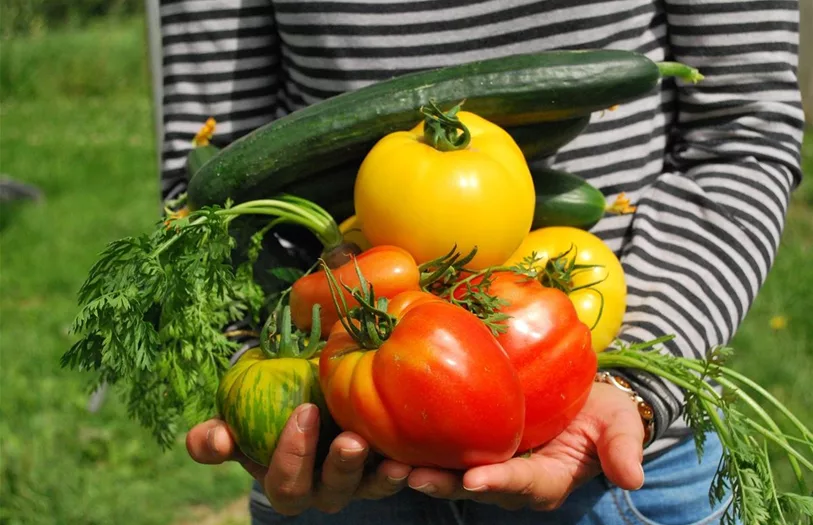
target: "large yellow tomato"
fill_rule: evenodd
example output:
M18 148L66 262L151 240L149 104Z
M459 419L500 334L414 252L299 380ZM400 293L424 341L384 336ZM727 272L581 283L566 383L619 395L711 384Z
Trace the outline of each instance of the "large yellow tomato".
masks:
M424 122L410 130L394 132L384 137L369 151L360 167L355 184L354 197L355 210L365 236L372 245L392 244L405 249L420 263L435 259L447 253L456 245L459 253L468 254L476 245L478 252L469 267L478 269L501 263L515 251L530 230L534 212L535 198L533 180L521 150L505 130L472 113L460 112L452 119L458 119L470 131L470 143L461 149L440 150L424 137ZM435 128L430 124L428 134Z
M506 265L514 265L535 253L537 261L534 265L545 265L551 258L571 250L566 256L567 262L572 262L575 254L575 263L579 265L597 265L592 268L573 272L572 277L566 284L568 288L577 290L568 294L577 311L579 319L591 328L593 348L596 353L605 350L618 335L626 308L627 289L623 269L618 259L609 247L598 237L587 231L572 227L547 227L531 232L512 256L507 260ZM597 283L590 287L577 289L590 283Z

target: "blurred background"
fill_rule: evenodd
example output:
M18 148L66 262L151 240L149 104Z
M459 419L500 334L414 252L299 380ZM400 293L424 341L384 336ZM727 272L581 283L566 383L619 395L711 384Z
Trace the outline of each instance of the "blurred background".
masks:
M0 524L247 525L248 477L237 466L203 467L189 461L182 443L163 454L145 432L127 418L125 407L111 395L96 413L89 412L85 377L59 369L59 358L73 341L67 330L76 312L76 293L91 264L108 241L150 230L158 215L156 127L161 118L153 113L149 42L148 10L144 0L3 0L0 9L0 207L0 502ZM801 0L804 30L800 75L805 94L809 127L804 146L806 179L794 195L786 232L774 269L732 345L737 351L733 366L756 379L806 422L813 422L813 390L809 385L813 368L813 232L813 125L811 88L813 0ZM780 485L790 486L790 470L778 463Z

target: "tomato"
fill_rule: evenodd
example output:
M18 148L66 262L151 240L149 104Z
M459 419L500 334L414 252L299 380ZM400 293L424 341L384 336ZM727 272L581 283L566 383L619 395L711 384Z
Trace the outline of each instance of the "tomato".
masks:
M302 403L314 403L319 407L321 423L317 455L323 457L328 453L330 441L339 431L327 408L319 381L319 344L310 344L311 338L291 327L290 311L287 306L272 312L266 326L279 326L278 330L266 335L259 347L249 349L221 377L216 396L216 405L220 416L227 425L239 449L252 460L261 465L268 465L275 449L278 438L293 411ZM280 325L286 323L291 330L282 330Z
M357 270L360 270L367 281L373 284L376 296L390 298L403 291L420 289L421 273L414 259L406 250L393 246L377 246L359 254L348 262L331 271L338 283L347 285L352 289L360 286ZM319 304L321 308L320 316L322 337L327 337L334 323L340 318L334 303L326 272L319 270L301 277L293 284L290 295L290 302L292 317L295 326L301 330L311 330L313 304ZM348 308L357 304L348 291L342 289Z
M538 264L543 265L551 258L570 250L566 257L569 262L575 258L576 264L599 265L592 268L575 272L566 285L571 289L594 283L598 284L569 293L569 297L576 309L579 319L591 328L593 349L597 352L605 350L612 343L619 333L625 312L627 291L625 277L621 263L609 247L597 236L587 231L572 227L548 227L531 232L516 251L504 264L511 265L518 263L535 252L538 259Z
M339 229L343 235L343 239L345 242L354 243L363 251L370 249L371 245L367 239L363 235L360 221L356 215L354 215L344 220L339 226Z
M597 357L591 346L590 329L578 319L574 306L565 293L557 289L544 287L540 282L512 272L493 272L483 288L481 278L472 278L472 285L491 296L504 300L508 304L498 308L497 312L508 315L508 319L499 322L505 329L496 336L518 372L525 396L525 429L517 451L523 452L538 447L559 435L581 411L591 390L597 368ZM454 293L459 300L465 294ZM455 292L466 291L460 286Z
M320 413L327 413L318 380L318 361L295 358L269 359L259 347L246 352L221 378L217 395L217 404L220 415L228 426L240 450L249 458L262 465L269 465L278 437L291 414L301 403L311 402L320 406Z
M341 429L356 432L369 442L372 448L385 456L410 465L455 469L462 469L508 460L515 452L523 432L524 418L524 398L518 375L502 348L485 325L473 313L428 293L411 291L397 295L389 303L387 313L394 317L395 324L387 339L367 350L348 332L344 322L335 324L320 357L320 380L328 408Z
M389 134L376 143L363 160L356 179L354 193L355 209L365 237L375 246L385 244L400 246L410 252L419 264L441 257L456 246L460 253L467 254L476 246L479 252L469 265L473 270L500 264L515 251L531 228L535 204L535 196L533 180L521 150L505 130L472 113L459 112L459 120L470 132L471 139L466 147L442 152L424 138L424 122L408 131L399 131Z

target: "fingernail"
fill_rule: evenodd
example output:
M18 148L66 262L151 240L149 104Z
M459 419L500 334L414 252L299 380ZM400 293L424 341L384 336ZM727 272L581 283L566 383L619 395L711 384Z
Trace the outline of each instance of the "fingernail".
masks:
M208 429L206 437L207 445L211 452L218 453L217 449L216 444L218 440L217 437L217 433L223 430L219 427L214 427L209 429Z
M643 486L645 482L645 476L644 472L643 467L642 465L639 465L639 467L641 471L642 480L641 485L634 489L635 490L640 490Z
M487 485L478 485L480 486L470 488L465 486L464 487L465 490L471 492L482 492L486 490L487 489Z
M416 490L422 492L426 494L432 494L436 492L437 492L437 487L430 483L425 484L417 487L413 487L415 491Z
M301 409L296 419L297 426L300 432L305 432L311 429L316 423L317 418L317 414L314 406L308 406L308 407Z
M353 447L343 448L339 449L339 456L341 460L346 461L354 458L358 456L364 449L357 445Z
M387 480L388 482L394 485L397 485L403 482L407 477L408 476L404 476L399 478L389 477L388 475Z

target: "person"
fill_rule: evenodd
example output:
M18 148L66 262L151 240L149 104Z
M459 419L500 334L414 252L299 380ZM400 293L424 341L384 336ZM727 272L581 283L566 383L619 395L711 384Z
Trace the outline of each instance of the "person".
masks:
M675 333L666 350L694 359L731 339L765 280L779 246L790 194L801 181L800 157L803 117L796 75L798 47L798 6L795 1L635 0L572 2L561 0L239 0L199 1L175 0L161 5L165 134L162 138L162 198L172 199L185 190L185 158L192 136L210 115L219 123L213 142L222 146L276 118L334 95L409 72L486 58L553 49L613 48L639 51L655 61L677 60L698 68L706 78L696 86L667 78L648 95L592 119L584 133L544 162L582 176L611 199L624 191L638 209L632 214L604 217L592 230L621 258L628 284L628 308L618 340L633 343ZM186 435L190 457L206 465L238 460L256 480L251 497L252 523L355 524L647 524L678 525L718 523L729 501L712 506L707 495L722 449L712 434L699 462L681 410L683 394L676 386L643 372L612 370L654 409L655 421L652 437L644 443L644 426L631 396L609 383L596 382L584 410L563 434L531 456L459 473L404 465L385 459L367 469L370 445L351 431L337 436L323 465L315 465L314 452L319 429L319 412L312 404L299 407L284 429L270 467L265 469L242 458L223 423L216 419L200 423Z

